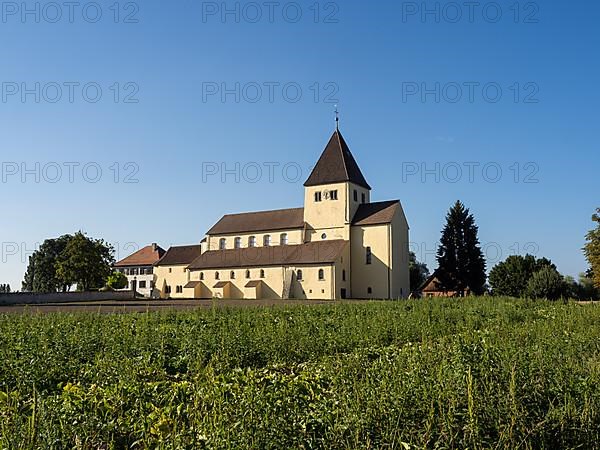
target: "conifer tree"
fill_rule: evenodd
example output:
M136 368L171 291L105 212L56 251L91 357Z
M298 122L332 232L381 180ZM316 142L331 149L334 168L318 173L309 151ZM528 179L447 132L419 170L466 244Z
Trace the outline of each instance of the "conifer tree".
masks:
M458 200L449 211L446 217L446 225L442 231L442 235L437 253L438 269L438 277L443 289L451 291L464 291L469 288L474 294L479 295L483 293L486 279L485 262L478 238L478 229L473 216L468 209Z

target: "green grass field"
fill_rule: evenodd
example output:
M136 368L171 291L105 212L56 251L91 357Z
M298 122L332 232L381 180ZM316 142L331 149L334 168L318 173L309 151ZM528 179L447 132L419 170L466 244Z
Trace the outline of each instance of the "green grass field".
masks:
M0 315L0 449L216 448L247 449L446 448L598 448L600 436L600 307L492 298L474 298L335 305L102 315L96 314Z

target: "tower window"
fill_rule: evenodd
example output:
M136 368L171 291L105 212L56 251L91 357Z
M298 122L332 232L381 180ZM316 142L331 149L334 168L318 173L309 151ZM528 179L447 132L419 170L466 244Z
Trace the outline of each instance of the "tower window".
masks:
M324 269L323 271L323 269L319 269L318 274L318 279L321 281L325 279Z
M332 190L330 193L330 199L333 200L338 200L338 191L336 190Z
M372 264L372 252L371 247L366 247L366 264L368 265Z
M221 238L219 242L219 249L221 250L225 250L226 248L226 240L225 238Z
M358 193L356 189L355 191L354 189L353 196L354 201L358 201Z
M315 192L314 197L315 195L315 202L319 202L322 201L322 193L320 192Z
M234 243L234 247L237 249L241 248L241 244L242 242L241 237L236 237Z

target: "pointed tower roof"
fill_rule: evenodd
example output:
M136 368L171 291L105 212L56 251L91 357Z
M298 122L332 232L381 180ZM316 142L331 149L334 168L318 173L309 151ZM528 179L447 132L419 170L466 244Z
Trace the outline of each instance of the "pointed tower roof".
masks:
M317 163L304 185L305 187L336 183L349 181L370 190L371 188L365 179L340 131L336 130L333 134Z

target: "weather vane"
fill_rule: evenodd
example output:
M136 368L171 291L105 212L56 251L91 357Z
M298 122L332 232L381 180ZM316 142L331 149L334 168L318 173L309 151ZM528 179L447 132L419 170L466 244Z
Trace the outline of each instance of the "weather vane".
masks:
M338 105L335 105L335 116L336 126L336 130L339 130L339 116Z

